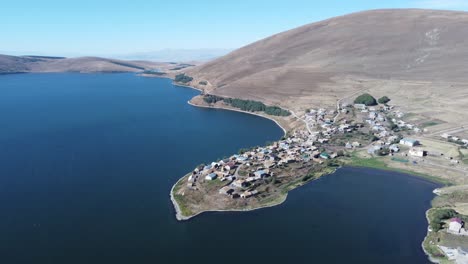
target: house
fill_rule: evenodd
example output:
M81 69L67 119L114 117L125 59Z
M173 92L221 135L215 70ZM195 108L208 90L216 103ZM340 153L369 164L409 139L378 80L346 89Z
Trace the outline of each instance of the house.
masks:
M396 144L392 144L391 146L390 144L389 150L394 153L399 152L400 150L400 149Z
M449 134L445 133L440 136L445 139L449 139L451 136Z
M371 146L368 150L368 152L367 150L368 154L374 154L379 151L382 150L382 146L378 145L374 146Z
M463 226L463 223L461 219L459 218L452 218L451 220L450 218L449 224L448 231L454 233L459 234Z
M416 149L414 148L409 150L409 155L412 156L419 157L423 157L427 155L427 151L425 151L421 149Z
M361 144L360 143L355 141L355 142L352 143L352 146L356 148L361 147Z
M245 181L248 183L258 180L257 179L256 177L248 177L248 179L247 177Z
M419 145L420 143L419 141L414 139L408 138L404 138L400 140L400 144L412 147Z
M345 146L346 149L352 149L353 147L351 143L349 142L347 142Z
M367 108L365 104L354 104L354 108L361 110L365 110Z
M238 188L242 188L247 186L247 182L244 180L240 179L235 181L232 183L233 186Z
M247 191L241 194L241 198L245 198L243 199L251 197L259 193L258 192L257 190L256 190L252 190L254 191Z
M206 177L205 175L205 180L209 181L214 180L217 178L217 174L215 173L212 173L208 174Z
M224 167L225 170L229 171L235 168L236 164L235 162L231 161L232 162L228 162Z
M219 193L225 195L230 195L234 192L234 188L233 190L232 188L228 186L225 186L219 190Z
M254 175L257 177L261 177L259 178L264 177L268 174L267 173L265 170L259 170L255 172L254 171Z

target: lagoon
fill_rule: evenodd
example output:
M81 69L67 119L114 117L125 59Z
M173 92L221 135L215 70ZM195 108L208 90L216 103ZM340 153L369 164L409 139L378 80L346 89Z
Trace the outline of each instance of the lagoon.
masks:
M67 74L25 74L0 76L0 213L0 258L3 263L166 263L238 263L242 261L249 263L429 263L420 246L427 228L424 212L429 208L435 184L399 173L360 168L342 168L335 173L291 192L286 202L280 206L243 213L206 213L186 222L177 222L169 196L170 187L182 176L198 164L231 155L241 148L264 144L281 138L283 132L274 122L260 117L231 111L197 108L186 103L189 99L199 93L195 90L174 86L169 79L144 78L129 74Z

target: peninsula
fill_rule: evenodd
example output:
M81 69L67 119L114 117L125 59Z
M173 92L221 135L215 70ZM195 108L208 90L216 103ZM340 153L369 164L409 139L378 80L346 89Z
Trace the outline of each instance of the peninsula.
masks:
M237 110L258 114L274 120L287 131L285 138L268 145L240 151L235 155L198 166L178 181L170 192L179 219L183 220L207 211L239 211L250 210L281 204L286 198L288 191L331 172L342 165L361 166L402 171L453 187L439 189L434 192L438 195L427 215L429 227L428 235L422 246L434 262L460 260L468 250L468 240L463 227L468 218L466 188L468 181L467 175L468 135L465 127L468 80L461 67L468 56L468 49L459 45L468 32L458 24L468 24L468 12L409 9L396 10L373 10L334 18L297 28L254 43L213 61L173 73L176 83L201 90L202 94L192 99L190 103L197 106ZM268 107L287 111L289 115L271 115L264 110ZM257 103L264 104L257 109Z

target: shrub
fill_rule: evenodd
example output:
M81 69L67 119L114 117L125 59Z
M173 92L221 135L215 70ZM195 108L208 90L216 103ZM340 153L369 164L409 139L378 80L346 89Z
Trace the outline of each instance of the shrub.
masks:
M212 95L205 95L203 98L203 99L206 103L213 104L223 100L223 98L218 96Z
M208 84L207 81L200 81L199 84L202 85L207 85Z
M367 106L372 106L377 105L377 102L375 98L369 94L367 93L366 93L357 97L354 102L356 104L365 104Z
M180 74L176 75L175 80L175 82L183 83L185 84L190 82L194 79L193 78L182 73L183 74Z
M390 100L391 99L386 96L382 96L384 97L379 98L378 101L379 104L385 104L389 102Z

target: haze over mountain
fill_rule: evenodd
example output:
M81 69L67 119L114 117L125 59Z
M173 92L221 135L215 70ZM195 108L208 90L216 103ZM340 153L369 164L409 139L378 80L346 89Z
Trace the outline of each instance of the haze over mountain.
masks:
M231 51L233 51L229 49L167 49L151 52L141 52L129 54L112 56L116 58L130 60L147 60L165 62L187 62L198 61L202 62L211 60L225 55Z
M335 105L337 100L360 91L366 90L378 95L387 95L392 97L395 103L412 108L412 111L426 112L445 121L454 121L453 115L461 116L457 110L468 103L468 73L466 67L468 56L468 13L464 12L412 9L394 9L392 10L374 10L342 16L307 25L275 35L242 48L220 58L190 70L188 74L195 77L195 81L206 80L210 82L206 89L211 93L226 96L260 100L298 110L302 110L315 106Z
M0 55L0 73L13 73L36 72L81 72L85 73L94 72L137 72L148 69L153 69L163 65L162 63L151 62L147 61L127 61L94 57L65 58L63 57L31 56L16 56Z

